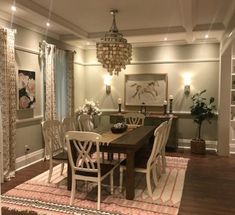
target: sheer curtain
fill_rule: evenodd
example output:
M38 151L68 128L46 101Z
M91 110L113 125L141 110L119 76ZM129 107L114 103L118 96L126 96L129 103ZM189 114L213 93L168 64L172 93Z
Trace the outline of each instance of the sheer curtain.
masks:
M1 107L2 129L2 138L3 158L3 162L4 180L10 180L10 178L14 176L15 172L15 162L16 158L15 154L16 138L16 108L17 99L16 82L15 59L15 52L14 48L15 40L15 30L9 29L0 29L0 90L0 101Z
M74 116L74 52L62 50L55 47L54 45L46 43L44 40L40 45L40 57L41 67L44 72L44 120L57 119L61 120L67 116Z
M44 119L47 120L51 120L56 119L56 109L55 82L55 65L54 61L55 57L55 47L53 44L49 44L44 41L40 44L40 56L41 68L43 72L44 82Z
M60 121L61 120L66 116L67 110L66 100L67 100L66 96L67 92L67 83L66 78L67 72L66 74L67 69L66 56L66 51L60 49L56 49L55 56L55 76L56 102L57 117Z

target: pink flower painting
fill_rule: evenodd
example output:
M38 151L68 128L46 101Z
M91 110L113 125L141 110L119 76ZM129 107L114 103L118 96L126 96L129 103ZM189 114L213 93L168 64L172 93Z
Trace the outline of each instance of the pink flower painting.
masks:
M33 71L19 70L18 73L18 84L19 102L19 109L27 109L34 108L35 102L35 72Z

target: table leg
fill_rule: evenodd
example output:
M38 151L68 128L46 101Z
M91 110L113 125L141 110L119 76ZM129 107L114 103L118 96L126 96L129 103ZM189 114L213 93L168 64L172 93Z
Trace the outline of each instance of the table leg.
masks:
M67 174L67 190L71 190L72 180L72 175L70 163L68 161Z
M127 155L126 173L126 199L131 200L133 200L135 195L134 190L135 192L135 186L134 188L135 182L135 178L134 163L135 153L133 152L128 152Z

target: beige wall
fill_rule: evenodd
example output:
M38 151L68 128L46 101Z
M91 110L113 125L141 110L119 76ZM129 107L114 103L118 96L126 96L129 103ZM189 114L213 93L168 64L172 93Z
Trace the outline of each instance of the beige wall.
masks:
M16 49L15 53L16 61L16 70L20 69L25 70L35 71L36 75L36 103L34 109L26 110L17 110L17 123L16 146L16 157L18 158L25 155L25 145L27 145L30 149L29 153L31 153L41 149L44 147L42 137L41 129L40 124L43 113L43 96L42 92L43 88L42 83L42 79L43 77L39 67L38 55L39 47L39 43L45 40L49 43L55 44L58 48L76 50L75 61L81 63L85 60L83 60L84 51L69 46L49 37L27 29L17 25L12 27L18 31L15 35L15 43ZM75 91L82 95L83 90L79 90L79 85L83 86L83 82L80 77L81 76L82 78L84 67L80 65L75 65ZM0 20L0 25L4 27L9 27L9 24L2 20Z
M124 90L125 74L158 73L166 73L168 76L168 95L174 95L174 100L173 109L179 116L179 138L186 139L190 139L195 136L195 132L196 128L189 114L191 103L191 96L195 93L204 89L207 89L206 97L214 96L216 100L216 106L218 106L219 61L219 44L200 44L196 45L163 46L155 47L134 48L132 64L127 66L126 70L120 72L119 76L113 76L110 95L106 95L103 79L107 72L97 63L95 50L87 50L85 53L85 64L86 62L84 79L85 87L85 98L100 102L100 108L106 110L117 110L117 100L120 96L124 102ZM202 133L205 138L209 140L217 140L217 120L213 120L212 124L204 123ZM190 73L192 77L191 80L191 93L188 97L184 95L184 81L183 77L185 73ZM162 108L146 108L150 111L162 111ZM126 106L124 110L139 110L139 107L131 108ZM77 104L81 106L80 100Z

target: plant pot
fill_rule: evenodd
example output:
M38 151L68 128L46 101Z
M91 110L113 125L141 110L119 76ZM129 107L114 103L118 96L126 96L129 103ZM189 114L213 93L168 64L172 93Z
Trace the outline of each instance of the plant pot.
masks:
M204 154L206 153L205 140L201 139L192 139L191 142L191 153L198 154Z

